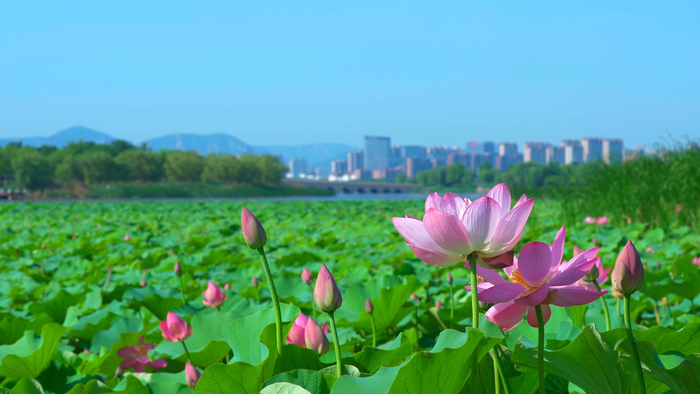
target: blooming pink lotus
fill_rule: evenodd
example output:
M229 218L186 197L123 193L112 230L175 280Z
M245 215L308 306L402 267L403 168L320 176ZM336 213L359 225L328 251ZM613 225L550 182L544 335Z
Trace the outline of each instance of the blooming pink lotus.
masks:
M436 193L429 196L425 204L425 214L422 221L414 217L392 218L394 225L418 258L430 265L439 266L453 265L467 260L469 255L475 253L478 258L477 263L483 267L494 268L503 268L512 264L512 249L520 239L526 222L535 202L523 195L511 210L511 194L505 184L499 184L490 190L487 195L472 202L468 199L463 199L454 193L448 193L442 198Z
M183 341L192 335L192 328L178 316L172 312L168 312L166 321L160 321L160 327L164 339L171 342L181 342Z
M211 281L209 280L207 290L204 291L202 295L206 298L203 300L203 304L208 307L213 308L217 308L221 306L226 300L227 294L223 291Z
M124 237L124 241L126 242L129 242L131 238L129 235L127 235Z
M518 259L515 259L513 265L504 269L510 280L506 280L497 272L477 267L477 272L486 281L478 285L479 290L478 295L480 301L487 303L498 303L487 311L486 317L506 331L512 329L527 315L527 322L534 327L538 327L534 307L540 305L544 316L545 324L552 314L549 305L566 306L588 304L607 292L589 291L575 283L588 273L595 264L598 248L593 248L582 252L568 261L562 262L566 229L562 227L557 234L551 246L541 242L533 242L524 246Z
M295 344L301 347L306 348L305 332L309 320L313 320L313 317L308 317L302 313L296 319L286 339L287 343L291 344ZM324 323L321 328L325 335L328 333L328 324Z
M590 216L588 216L584 218L584 223L587 224L595 224L597 222L597 218Z
M194 390L196 385L198 381L201 376L201 374L197 369L197 368L192 365L188 362L187 361L185 368L185 373L186 381L189 387L193 390Z
M609 223L609 218L606 216L601 217L597 218L596 223L599 226L605 225L605 224Z
M604 268L604 267L600 258L596 256L594 265L592 269L594 268L597 275L596 277L590 279L594 280L600 286L607 282L611 268ZM590 281L585 280L586 278L578 280L578 285L587 289L591 291L598 291L594 284ZM582 250L575 246L573 256L575 257L584 251Z
M697 265L698 265L700 269L700 257L694 257L692 261L692 264Z
M121 362L120 367L122 371L127 369L134 368L134 372L145 372L146 366L150 365L155 370L159 370L167 365L166 359L158 359L151 361L148 355L149 351L155 348L155 344L149 343L145 343L145 336L142 336L139 341L139 346L137 347L132 345L119 349L117 355L125 360Z

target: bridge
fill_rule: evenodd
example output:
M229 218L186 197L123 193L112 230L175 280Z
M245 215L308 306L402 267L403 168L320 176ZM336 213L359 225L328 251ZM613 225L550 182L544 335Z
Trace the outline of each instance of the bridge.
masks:
M286 178L282 180L282 184L289 185L315 188L333 191L336 194L376 194L383 193L390 194L409 193L417 185L382 182L340 181L329 181L313 180L290 178Z

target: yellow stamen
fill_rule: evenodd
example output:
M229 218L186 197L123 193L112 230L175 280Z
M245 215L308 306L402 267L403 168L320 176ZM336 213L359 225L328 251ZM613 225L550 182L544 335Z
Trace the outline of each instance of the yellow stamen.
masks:
M512 283L517 283L523 285L527 287L531 287L530 286L522 277L520 273L518 268L516 268L511 272L510 279Z
M485 279L479 275L477 275L477 284L480 284L485 282Z

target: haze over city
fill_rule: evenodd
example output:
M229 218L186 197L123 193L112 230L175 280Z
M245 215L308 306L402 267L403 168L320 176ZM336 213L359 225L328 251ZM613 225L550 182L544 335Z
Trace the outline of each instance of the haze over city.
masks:
M700 75L695 71L700 57L700 27L697 23L699 3L614 2L513 4L497 3L409 3L357 4L316 2L292 5L281 2L241 4L214 2L207 7L177 2L117 4L86 2L46 3L36 7L7 2L0 13L0 75L4 75L0 98L0 138L47 136L77 123L136 143L175 133L207 134L226 133L253 145L296 145L326 142L361 146L365 135L390 136L393 144L461 146L468 140L509 141L522 147L526 141L544 141L556 145L562 140L594 136L624 139L626 147L654 144L666 136L700 138Z

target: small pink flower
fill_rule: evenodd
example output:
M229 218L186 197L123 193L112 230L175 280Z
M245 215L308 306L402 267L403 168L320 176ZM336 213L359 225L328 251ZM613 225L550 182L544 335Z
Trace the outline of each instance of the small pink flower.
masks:
M437 300L435 305L436 309L439 309L437 310L441 309L442 304L440 300Z
M166 321L161 321L160 326L164 339L171 342L181 342L192 335L192 327L185 322L173 312L168 312Z
M129 235L127 235L124 237L124 241L126 242L129 242L131 238Z
M682 211L683 207L683 205L681 204L676 204L675 207L675 212L679 213L680 212Z
M294 323L287 336L286 340L288 344L294 344L301 347L306 348L306 341L305 334L307 325L309 321L313 321L313 318L307 316L301 313L296 319ZM328 324L325 322L321 328L324 334L328 334Z
M305 344L306 348L314 351L319 354L324 354L328 351L329 347L329 342L326 335L323 331L321 327L317 324L313 318L309 317L307 321L304 334Z
M264 246L267 241L266 233L262 225L255 215L252 214L247 208L243 207L241 214L241 223L242 231L246 244L252 249L258 249Z
M131 345L118 350L118 356L125 360L121 362L120 367L121 371L128 370L126 369L134 368L134 372L143 372L149 364L154 370L158 370L166 366L167 364L165 359L159 359L151 361L148 355L149 351L155 348L155 344L145 343L145 336L142 336L139 341L139 345L138 347Z
M224 292L217 286L211 281L209 280L207 289L201 294L206 298L203 302L204 305L211 308L217 308L221 306L225 301L227 297L226 293Z
M147 285L147 281L144 279L143 278L140 282L140 286L143 287L145 287Z
M322 310L327 313L335 312L342 304L342 296L334 278L323 262L320 272L317 277L313 293L313 299L317 306Z
M601 226L606 224L609 222L609 218L606 216L601 217L597 218L596 222L598 226Z
M411 294L409 298L417 302L420 302L420 300L416 294L414 293L412 294Z
M312 283L313 280L313 276L311 272L305 267L302 272L301 275L301 277L302 281L308 285Z
M646 250L647 253L653 253L656 251L653 248L649 247L647 247Z
M224 289L229 290L231 288L229 283L227 283L224 285Z
M181 264L177 261L176 260L174 267L174 272L178 277L182 275L182 269Z
M596 218L591 216L588 216L584 218L584 223L587 224L595 224L597 220Z
M700 269L700 257L694 257L692 261L692 264L698 265Z
M258 276L254 276L251 281L251 284L253 287L257 287L259 283L259 281L257 277Z
M201 376L201 373L192 365L188 362L187 361L185 368L186 381L189 387L193 390L194 390L196 385L198 381Z
M373 306L373 305L369 298L367 298L365 304L365 309L368 313L372 314L374 309Z

